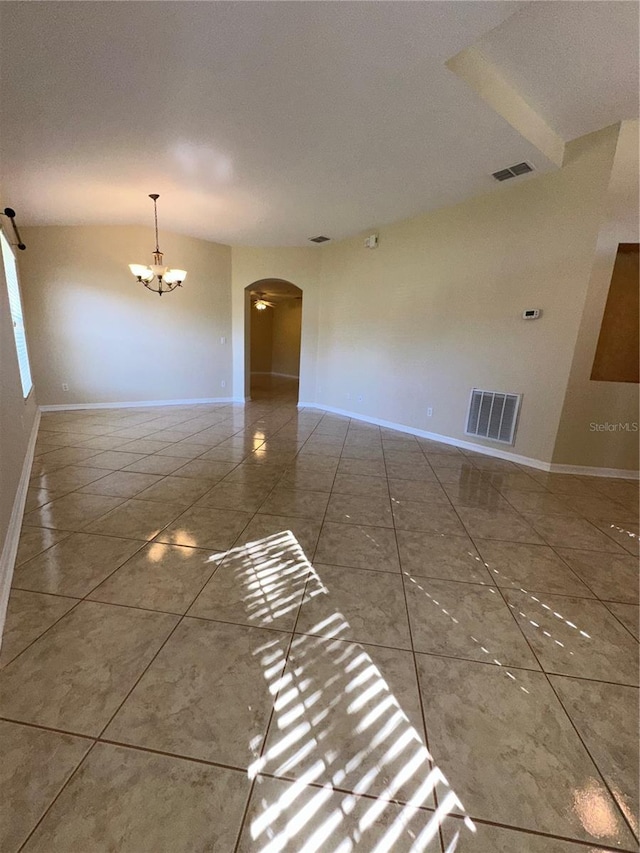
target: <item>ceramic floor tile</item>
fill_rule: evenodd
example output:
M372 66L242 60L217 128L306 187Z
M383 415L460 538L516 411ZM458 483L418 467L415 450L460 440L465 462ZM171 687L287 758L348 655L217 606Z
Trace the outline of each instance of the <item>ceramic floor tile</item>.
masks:
M415 671L411 653L295 634L263 755L254 765L253 770L279 776L331 784L356 793L368 793L428 807L433 804L429 754L423 744L423 729L413 724L417 694L415 690Z
M10 718L88 735L98 735L177 622L177 617L163 614L90 602L81 602L0 673L0 715Z
M208 482L210 486L221 480L235 468L235 464L232 462L216 461L199 458L191 460L174 472L175 477L179 477L196 479L202 482Z
M29 487L27 490L27 494L25 502L24 513L27 513L43 505L52 501L55 497L59 496L59 493L35 487Z
M555 494L562 495L589 496L594 496L598 492L586 478L567 474L540 472L542 471L533 471L530 475L547 489Z
M383 453L382 447L376 445L372 446L368 445L360 445L356 444L350 445L345 444L340 455L342 459L366 460L380 462L384 462L387 455ZM390 456L394 456L394 452L390 452ZM403 456L406 454L399 454Z
M342 474L337 474L333 486L333 494L360 495L364 495L380 497L387 497L389 492L386 477L375 477L358 475Z
M282 477L282 471L278 470L274 472L273 469L259 466L247 466L239 465L217 485L221 486L229 484L235 484L242 485L257 492L261 490L266 495L276 486Z
M400 570L395 535L391 529L356 525L325 522L322 528L315 556L319 563L338 566L349 566L357 568L396 572Z
M185 511L156 537L156 541L179 545L218 550L224 550L231 547L253 517L251 513L229 510L222 510L204 506L193 506Z
M359 642L409 649L411 644L402 580L398 574L320 565L315 563L318 581L309 584L296 626L298 632Z
M417 655L418 671L431 748L436 763L442 770L467 811L474 817L589 842L633 848L632 837L590 758L543 674L423 655ZM594 802L602 819L593 821Z
M3 818L0 822L0 849L5 853L16 853L91 746L92 740L56 733L0 720L0 753L3 757L0 767L0 800L3 805Z
M239 483L228 483L223 481L217 484L196 502L196 506L210 507L225 510L234 510L255 513L266 498L271 490L269 486L255 486Z
M425 461L422 465L417 462L385 462L386 474L389 479L405 479L417 481L428 482L436 484L438 481L432 467Z
M501 494L506 498L508 502L516 511L544 515L577 516L581 514L574 508L573 499L569 499L547 492L537 492L529 490L519 490L506 488L501 490Z
M75 466L70 465L33 479L29 482L31 486L48 490L57 495L61 496L104 477L106 472L102 468Z
M476 539L475 543L492 577L492 581L496 586L504 588L524 588L531 592L545 592L594 598L594 594L580 579L557 555L549 546Z
M634 685L638 685L638 650L636 642L600 601L551 595L546 593L537 596L515 590L505 590L505 597L515 617L545 670L554 673Z
M95 458L97 454L96 449L72 447L61 447L61 448L48 452L38 457L33 466L32 475L39 475L51 472L57 469L71 465L76 465L91 458ZM99 467L92 464L91 467Z
M637 558L639 553L640 531L640 527L637 522L630 522L603 520L595 521L591 522L609 538L620 545L626 551L633 555Z
M245 545L249 543L259 542L269 537L291 531L308 559L313 557L321 526L320 520L316 520L286 516L278 516L259 513L255 515L238 539L236 546Z
M239 546L231 550L221 565L196 600L189 611L190 616L289 631L293 629L307 581L314 576L314 570L294 537L285 533L268 538L252 545Z
M528 514L524 516L546 543L553 546L606 552L621 553L623 549L610 538L599 530L590 522L585 519L546 515L537 515Z
M438 833L438 821L433 811L388 803L377 804L370 799L319 788L259 776L254 789L237 853L256 853L267 849L275 851L332 850L368 851L379 850L419 850L425 853L440 853Z
M464 535L465 531L455 510L450 506L439 503L422 503L406 501L398 501L394 499L392 503L395 526L398 530L411 530L444 535Z
M289 489L318 491L330 493L332 490L335 475L330 472L319 472L307 470L301 471L289 469L284 474L279 483L280 487Z
M206 481L180 477L177 473L173 476L168 476L146 489L137 496L141 500L154 501L170 503L186 507L190 506L211 489L211 484Z
M164 449L171 443L147 438L139 438L128 441L126 440L118 445L117 449L125 452L129 452L147 454L151 454Z
M638 746L639 717L638 712L638 692L636 688L556 676L551 676L551 683L613 794L620 808L637 834L639 825L639 807L638 768L640 761Z
M214 853L227 853L233 849L241 824L250 785L245 773L101 743L96 745L27 844L24 853L68 853L72 851L117 851L121 853L175 853L179 851L210 851Z
M492 587L423 578L404 578L414 649L421 652L451 656L492 663L540 669L501 595Z
M10 594L0 649L0 667L4 667L76 604L76 599L42 594L15 589Z
M511 489L519 492L528 491L547 492L546 487L527 473L490 472L490 481L493 486L503 493L507 490Z
M468 487L463 484L457 483L448 485L442 487L449 501L456 507L460 506L473 507L494 511L502 510L508 512L512 510L512 506L492 485L485 483Z
M81 493L113 496L125 498L132 498L150 486L160 481L161 477L154 475L131 472L122 470L109 473L105 476L104 469L101 478L94 481L80 489Z
M505 828L477 823L473 832L469 831L460 819L448 816L443 823L442 828L445 850L449 853L507 853L606 853L603 848L590 845L586 847L580 844Z
M156 451L155 455L171 457L180 457L186 461L197 458L207 450L206 446L186 441L179 441L170 444L162 450ZM158 438L159 434L154 434L153 438Z
M612 554L600 552L558 548L557 552L576 574L584 580L598 597L607 600L638 604L638 585L640 578L637 558L622 553Z
M390 478L388 481L389 491L392 502L401 502L406 501L426 503L430 504L435 503L441 503L449 505L450 501L443 487L437 482L431 482L416 480Z
M119 536L132 539L149 540L153 538L168 524L184 512L184 507L180 505L135 499L130 499L88 526L86 531L106 535Z
M138 461L124 467L122 470L140 473L159 475L167 475L172 473L181 467L185 464L184 458L178 457L148 455Z
M257 757L268 723L273 700L268 686L281 676L289 635L265 629L187 618L179 626L147 671L107 729L106 738L247 769Z
M325 517L327 521L356 524L361 524L378 527L393 527L393 518L390 501L388 495L381 497L370 495L350 495L333 493L330 498Z
M385 468L385 464L383 460L352 459L342 457L337 469L337 473L341 474L382 477L386 476Z
M402 570L408 576L440 578L448 580L490 585L493 581L471 540L466 536L449 536L409 531L399 530L396 532Z
M186 611L216 568L216 563L208 551L154 542L146 546L95 589L89 597L93 600L136 607L182 614Z
M597 522L603 519L612 519L619 523L638 523L638 503L628 508L623 504L618 503L603 495L585 496L572 495L563 497L563 501L575 511L589 520Z
M38 527L31 527L24 525L21 531L16 559L16 567L31 559L35 556L68 537L70 532Z
M138 550L142 543L138 541L81 533L75 533L56 545L16 569L14 573L13 585L22 589L33 590L45 593L83 597Z
M260 507L260 513L315 519L321 519L324 515L329 497L327 493L301 490L293 490L276 487L269 495L265 501Z
M625 604L614 602L606 602L606 607L615 615L637 640L640 640L640 607L636 605Z
M63 497L57 498L51 502L25 515L24 520L25 525L46 527L70 531L81 531L92 522L124 503L122 498L108 496L84 494L74 492Z
M144 457L144 453L134 453L123 451L106 451L91 457L91 467L107 469L113 471L121 469L128 465L138 462Z
M246 458L247 454L242 448L232 448L215 446L198 457L198 461L210 461L229 462L238 464Z
M472 538L485 539L492 539L533 544L546 544L543 539L523 517L514 512L494 511L472 507L458 507L458 513L467 531ZM551 515L543 518L553 518Z

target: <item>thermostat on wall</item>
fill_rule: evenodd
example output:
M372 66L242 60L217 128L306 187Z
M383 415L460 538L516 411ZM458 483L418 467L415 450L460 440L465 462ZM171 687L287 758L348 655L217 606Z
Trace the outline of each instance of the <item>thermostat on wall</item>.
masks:
M541 315L541 309L525 309L522 315L523 319L530 320L539 318Z

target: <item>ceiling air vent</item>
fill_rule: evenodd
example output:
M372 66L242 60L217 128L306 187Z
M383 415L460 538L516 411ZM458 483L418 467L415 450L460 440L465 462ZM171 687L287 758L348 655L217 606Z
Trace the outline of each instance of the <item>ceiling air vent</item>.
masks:
M318 236L314 237L308 238L311 242L317 243L321 243L329 241L332 238L330 238L326 236Z
M473 389L471 393L465 433L513 445L514 441L521 395L508 393Z
M525 174L532 172L534 169L528 162L522 162L493 173L492 176L498 181L503 181Z

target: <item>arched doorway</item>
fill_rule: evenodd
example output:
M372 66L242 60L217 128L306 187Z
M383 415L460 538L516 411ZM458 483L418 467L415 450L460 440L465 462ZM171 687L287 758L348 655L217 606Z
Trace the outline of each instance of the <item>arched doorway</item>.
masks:
M297 403L299 386L301 330L302 326L302 290L293 283L279 279L261 279L245 288L245 341L248 387L250 400L272 400Z

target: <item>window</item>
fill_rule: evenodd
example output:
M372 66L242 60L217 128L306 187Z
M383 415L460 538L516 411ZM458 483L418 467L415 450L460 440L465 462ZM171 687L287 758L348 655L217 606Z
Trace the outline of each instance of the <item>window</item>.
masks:
M12 249L3 232L0 229L0 242L8 295L21 381L23 397L27 398L33 386L28 354L19 286L16 260Z

